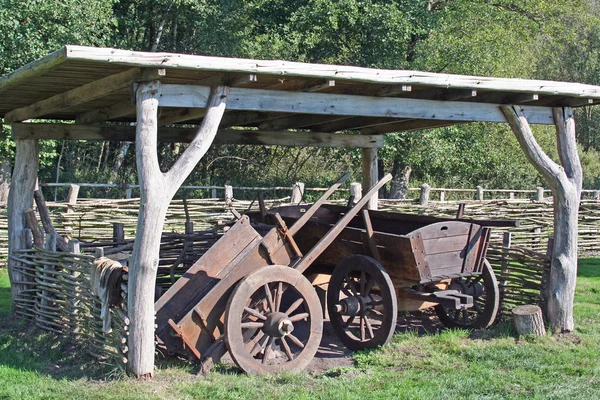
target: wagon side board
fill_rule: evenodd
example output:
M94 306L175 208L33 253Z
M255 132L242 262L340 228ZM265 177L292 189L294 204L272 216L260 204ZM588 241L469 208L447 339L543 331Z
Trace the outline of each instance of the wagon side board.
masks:
M269 265L291 265L293 250L282 234L276 229L272 229L259 241L253 244L251 249L245 253L243 257L237 257L223 269L217 277L217 282L210 291L206 292L181 319L175 321L185 336L186 346L194 346L193 354L200 354L202 358L206 357L208 349L219 340L224 331L224 315L230 295L238 282L254 270ZM216 362L225 352L225 346L212 346L216 353L209 356ZM171 346L170 351L179 351L184 343L181 338L176 338L175 347Z
M216 285L220 278L230 265L246 256L262 238L250 225L248 217L243 217L228 231L199 259L194 263L191 268L162 295L155 303L156 321L157 327L156 334L169 351L174 346L176 346L182 341L172 335L172 329L168 323L169 319L177 321L190 311L198 301Z
M485 241L484 229L480 225L459 221L446 221L432 224L416 230L407 235L411 241L421 276L421 282L438 281L450 277L477 272L483 254L482 245Z

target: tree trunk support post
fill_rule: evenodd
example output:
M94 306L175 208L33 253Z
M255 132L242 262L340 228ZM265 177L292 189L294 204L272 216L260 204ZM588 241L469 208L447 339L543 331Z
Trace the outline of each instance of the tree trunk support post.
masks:
M425 206L427 206L429 202L429 198L431 187L431 186L425 183L421 187L420 191L419 204Z
M554 332L570 332L574 330L573 312L574 296L577 271L577 250L578 214L583 178L581 165L577 151L573 110L569 107L553 109L553 116L556 128L557 146L560 165L551 159L541 148L535 139L526 118L518 106L500 106L527 158L541 174L552 190L554 207L554 246L552 251L550 276L547 293L547 315L550 329Z
M27 248L27 241L24 231L27 227L25 216L25 212L30 209L33 203L33 195L36 184L38 167L38 140L16 140L16 145L15 164L11 180L7 203L9 251L8 264L9 278L11 282L11 294L13 307L25 288L23 284L15 282L24 282L31 279L14 269L19 263L10 257L15 251Z
M207 103L205 116L202 123L190 145L174 164L170 170L164 173L160 169L157 152L158 108L161 86L159 81L139 83L136 93L137 126L136 131L136 157L138 177L140 188L140 208L133 251L129 273L128 312L130 320L129 353L128 373L136 377L152 377L154 373L154 326L155 322L154 299L156 276L158 266L160 242L168 206L176 192L212 144L225 109L226 100L229 91L228 87L214 87Z
M362 173L363 179L362 186L365 191L369 191L378 181L378 174L377 163L378 153L377 148L362 148ZM367 205L367 209L374 210L378 210L378 195L377 193L372 196Z
M293 185L292 190L290 202L292 204L300 204L303 198L305 185L303 182L297 182Z

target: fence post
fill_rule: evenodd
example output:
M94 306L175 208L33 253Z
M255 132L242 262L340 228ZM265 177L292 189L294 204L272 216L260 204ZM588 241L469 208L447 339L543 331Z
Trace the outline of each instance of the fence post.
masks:
M500 279L499 286L501 297L501 304L500 308L503 310L504 306L506 287L508 283L508 278L510 270L509 265L510 264L508 252L511 247L512 243L512 232L504 232L503 237L502 247L501 270L501 274Z
M233 199L233 187L229 185L225 185L225 201L227 205L230 205L232 203Z
M445 191L440 191L440 202L445 202Z
M484 199L484 190L482 186L478 186L476 187L477 193L477 200L479 201L483 201Z
M79 191L81 186L72 184L69 186L69 190L67 198L67 208L65 216L65 220L64 227L67 238L71 238L73 229L69 215L70 214L74 213L74 206L76 205Z
M124 223L113 223L113 241L119 243L121 243L125 241L124 227Z
M514 192L510 192L509 195L509 200L514 200L515 198L515 194Z
M211 198L217 198L217 189L213 187L211 190Z
M536 190L536 200L540 202L543 201L544 201L544 191L543 187L537 187Z
M600 190L595 190L593 193L593 199L596 200L600 200Z
M132 188L128 188L127 187L126 192L125 198L127 199L131 199L132 197Z
M186 235L184 249L185 247L185 252L183 255L183 263L186 268L188 268L191 266L189 261L188 261L190 257L188 257L189 254L194 255L194 242L193 238L194 230L194 225L192 221L187 221L185 224L185 233Z
M429 199L429 195L431 188L431 186L425 183L421 187L420 193L419 204L424 206L428 205Z
M292 189L292 193L291 196L290 203L294 204L298 204L301 203L304 194L304 190L305 184L301 182L297 182L293 185Z
M352 199L354 205L355 204L362 198L362 187L361 183L357 182L352 182L350 185L350 196L353 200Z

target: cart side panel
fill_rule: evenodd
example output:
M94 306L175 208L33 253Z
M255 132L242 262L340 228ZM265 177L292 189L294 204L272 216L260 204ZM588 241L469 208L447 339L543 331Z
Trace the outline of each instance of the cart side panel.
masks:
M174 340L170 334L171 328L168 324L169 319L176 321L188 313L197 302L218 282L218 278L231 264L235 265L236 261L246 256L262 238L251 226L247 217L243 217L228 231L199 259L188 270L177 282L159 298L155 304L157 329L157 334L165 343ZM166 330L170 333L165 335L161 334Z
M445 278L450 275L474 273L479 262L481 254L481 244L485 240L481 226L467 222L455 221L446 221L432 224L417 230L408 235L411 239L418 265L426 265L427 269L421 269L421 280L428 281Z
M410 239L405 236L385 233L375 231L373 235L377 246L382 265L394 281L409 281L418 282L421 278L411 246ZM367 245L367 235L365 229L346 227L338 236L334 242L317 258L315 264L334 267L345 258L354 254L360 254L371 255ZM296 241L303 252L309 251L329 229L329 226L318 224L312 222L305 225L295 236Z
M224 331L223 322L223 316L231 293L239 281L253 271L267 265L290 265L292 261L293 249L277 229L272 229L262 240L252 246L251 250L247 252L243 258L238 258L233 262L217 277L218 283L199 300L182 319L177 322L185 336L188 344L194 347L202 356L206 356L206 351ZM182 339L177 339L177 349L169 349L177 351L182 347ZM212 354L213 359L217 359L223 354Z

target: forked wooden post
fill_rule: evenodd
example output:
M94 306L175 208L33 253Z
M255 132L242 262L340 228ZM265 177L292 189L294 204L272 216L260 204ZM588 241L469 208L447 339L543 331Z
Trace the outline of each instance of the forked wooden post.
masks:
M11 255L17 250L24 249L27 247L26 238L24 231L27 227L25 217L25 212L30 209L33 203L33 194L36 182L38 166L38 140L16 140L16 145L15 164L12 176L8 198L8 221L9 255ZM25 289L24 285L16 282L24 282L31 279L14 269L18 263L9 257L8 262L9 277L11 282L11 293L13 304L19 297L21 293Z
M206 106L206 113L201 126L187 149L174 164L170 170L164 173L160 169L157 152L158 106L160 95L160 81L140 83L136 93L137 122L136 143L136 156L140 194L140 208L132 257L129 271L128 314L130 319L129 354L128 372L135 377L149 377L154 375L154 305L155 285L161 236L168 207L173 196L212 144L225 109L228 87L213 88Z
M573 110L567 107L553 109L553 116L556 129L557 146L560 164L556 163L541 149L534 136L527 120L518 106L500 106L527 158L541 174L552 190L554 205L554 245L551 261L551 270L548 286L547 313L549 325L553 332L569 332L574 330L573 311L574 297L577 269L577 250L578 214L583 178L581 165L577 151Z

